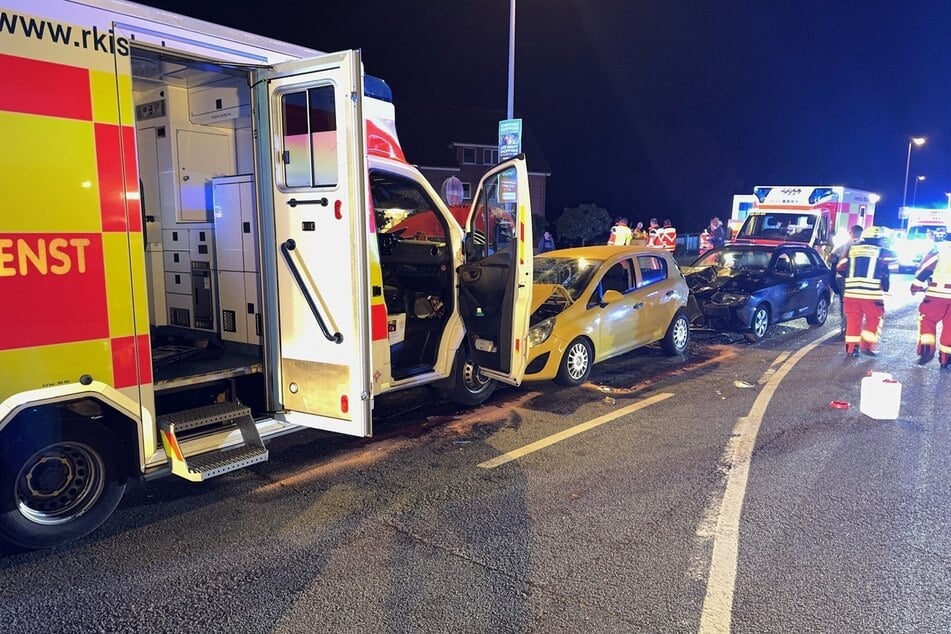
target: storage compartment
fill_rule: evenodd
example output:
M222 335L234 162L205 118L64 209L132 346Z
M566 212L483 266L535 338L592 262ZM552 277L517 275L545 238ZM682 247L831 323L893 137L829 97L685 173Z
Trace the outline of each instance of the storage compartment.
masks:
M250 116L249 93L246 83L234 78L230 78L215 83L193 88L188 91L189 115L190 121L195 124L232 127L235 119Z

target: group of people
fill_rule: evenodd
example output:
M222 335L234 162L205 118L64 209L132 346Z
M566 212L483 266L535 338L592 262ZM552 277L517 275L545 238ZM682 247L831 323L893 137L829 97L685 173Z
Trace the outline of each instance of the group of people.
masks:
M884 245L886 231L878 226L864 230L859 224L851 228L851 240L832 253L834 268L840 280L839 289L841 293L843 317L845 321L845 349L848 356L856 356L863 353L873 356L877 354L884 313L884 295L890 288L889 269L895 257ZM951 236L945 231L936 232L934 246L923 258L911 286L912 295L924 290L924 298L919 306L919 328L916 351L919 364L925 365L938 353L940 368L945 369L951 368ZM943 324L940 342L937 337L937 323Z
M633 229L629 226L627 217L619 217L611 229L607 245L629 245L635 241L642 241L646 246L665 249L672 253L676 250L677 232L669 219L665 220L663 225L659 224L657 218L650 218L649 225L645 230L644 222L638 222Z

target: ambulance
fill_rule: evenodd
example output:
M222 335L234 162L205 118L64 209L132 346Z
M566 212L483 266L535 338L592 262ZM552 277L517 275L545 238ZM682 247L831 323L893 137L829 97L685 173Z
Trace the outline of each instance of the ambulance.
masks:
M464 227L400 150L390 88L364 71L359 51L320 52L119 0L0 0L0 192L0 494L0 537L26 548L42 548L82 537L100 526L117 506L129 479L171 474L197 482L268 459L268 439L306 428L370 437L375 398L391 391L429 385L456 401L472 406L487 399L498 381L519 385L525 370L532 272L532 231L527 170L522 156L496 166L480 182ZM489 231L503 219L512 227L507 232ZM408 218L424 229L407 233Z
M899 271L912 271L918 268L923 258L934 245L935 233L946 233L951 222L951 210L947 209L917 208L904 208L903 213L905 226L904 230L894 232L890 245L896 256Z
M767 242L802 242L810 245L827 255L837 246L848 241L850 226L859 225L865 228L874 225L875 206L879 198L878 194L840 186L756 186L754 190L754 199L734 239Z

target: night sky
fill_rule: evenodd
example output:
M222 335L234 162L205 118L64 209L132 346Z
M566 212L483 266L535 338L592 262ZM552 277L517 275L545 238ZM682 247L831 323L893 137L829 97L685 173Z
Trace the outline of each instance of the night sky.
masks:
M951 183L951 8L945 0L871 1L672 0L517 0L515 116L523 119L532 130L551 168L546 214L551 221L565 208L591 202L633 220L670 216L684 231L698 231L712 214L728 217L733 193L750 193L755 185L843 185L880 192L879 223L895 226L902 195L909 136L926 136L927 144L913 150L907 202L912 204L915 175L926 175L917 192L917 205L946 206ZM506 108L509 0L339 0L335 2L146 0L151 5L321 50L362 49L366 72L382 77L392 87L396 101Z

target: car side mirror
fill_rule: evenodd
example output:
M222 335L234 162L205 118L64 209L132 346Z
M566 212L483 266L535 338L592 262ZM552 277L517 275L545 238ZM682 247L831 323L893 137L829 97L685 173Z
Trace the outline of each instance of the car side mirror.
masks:
M602 295L602 305L605 305L622 300L623 298L623 294L616 290L606 290Z

